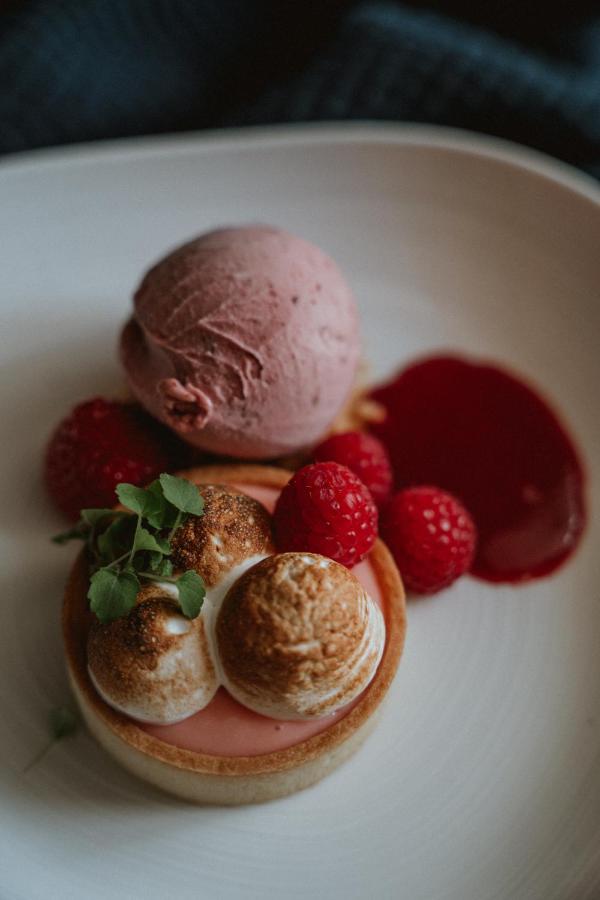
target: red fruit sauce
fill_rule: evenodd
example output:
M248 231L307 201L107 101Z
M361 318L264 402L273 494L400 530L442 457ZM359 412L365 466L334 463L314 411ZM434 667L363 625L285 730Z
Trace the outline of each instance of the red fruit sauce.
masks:
M387 409L387 419L372 429L389 450L397 488L419 484L437 485L456 495L470 511L478 527L479 543L471 573L491 582L517 582L546 575L558 568L574 552L585 526L584 477L579 455L563 425L543 399L522 381L492 364L475 364L454 356L436 356L417 362L401 372L395 379L372 392L372 396Z

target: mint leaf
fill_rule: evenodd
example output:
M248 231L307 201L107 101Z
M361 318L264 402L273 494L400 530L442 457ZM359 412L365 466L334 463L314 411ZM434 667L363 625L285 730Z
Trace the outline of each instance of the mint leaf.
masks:
M49 716L49 728L51 736L53 740L59 740L75 732L79 724L79 716L74 710L66 706L59 706L51 710Z
M174 506L182 512L199 516L203 513L204 502L196 485L184 479L164 473L160 475L160 482L165 498Z
M176 584L179 596L179 601L182 611L186 617L192 619L197 617L201 610L206 592L204 583L201 577L193 570L188 570L176 580Z
M128 614L134 606L140 586L137 576L130 572L117 572L106 569L100 569L91 578L88 594L91 609L103 624Z
M133 550L134 553L141 550L146 550L154 552L163 553L162 540L161 542L146 529L141 526L139 526L135 535Z
M146 519L154 527L159 529L163 527L164 519L167 506L158 482L152 484L158 484L159 490L139 488L131 484L123 483L117 485L116 492L120 502L129 509Z

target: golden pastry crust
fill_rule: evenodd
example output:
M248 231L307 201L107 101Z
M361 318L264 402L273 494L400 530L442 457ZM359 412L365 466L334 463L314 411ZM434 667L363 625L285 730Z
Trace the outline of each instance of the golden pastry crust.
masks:
M180 570L195 569L208 586L213 586L232 568L238 565L250 556L270 554L274 552L269 514L258 501L225 485L215 484L199 485L199 490L204 500L204 511L202 517L190 517L172 538L172 560L175 568Z

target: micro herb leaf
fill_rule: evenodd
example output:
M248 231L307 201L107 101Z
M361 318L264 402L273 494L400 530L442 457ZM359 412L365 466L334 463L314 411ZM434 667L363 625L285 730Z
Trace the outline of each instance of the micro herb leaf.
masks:
M91 575L88 597L91 609L103 624L128 614L134 606L141 580L154 581L164 580L177 584L181 607L186 616L193 619L199 614L205 594L205 587L201 577L191 569L178 577L173 572L170 539L189 515L203 515L204 502L197 487L187 480L167 474L163 474L145 489L123 482L116 487L116 495L127 511L104 508L82 510L80 521L70 530L53 538L58 544L77 538L86 541Z
M180 511L184 513L200 516L203 512L204 502L196 485L189 481L164 473L160 475L160 482L165 499Z
M176 584L179 596L179 603L184 614L188 618L193 619L197 617L201 610L206 592L204 582L198 573L193 570L188 570L176 580Z
M180 511L165 498L159 478L154 481L150 484L146 490L156 496L157 500L157 506L160 510L160 514L149 520L157 529L168 529L172 528L177 520L181 515Z
M77 729L79 725L79 716L72 708L65 706L58 706L51 710L49 716L49 729L51 737L55 741L60 740L74 733Z
M171 555L171 545L169 541L166 537L157 536L157 543L158 543L162 553L165 555Z
M103 533L98 536L97 541L97 546L101 561L105 565L113 562L130 550L133 539L133 535L135 527L135 519L132 515L114 520Z
M146 489L147 491L156 495L157 496L163 497L163 493L161 484L159 479L156 479L148 485Z
M147 520L149 524L156 528L164 528L164 519L167 505L162 493L154 490L140 488L130 484L124 483L117 485L116 492L120 502L126 507Z
M146 568L150 574L157 576L171 576L173 571L173 566L171 560L160 554L149 553Z
M130 510L141 515L144 515L149 496L154 499L155 495L149 493L144 489L128 483L119 483L116 487L115 491L121 504Z
M151 572L156 572L160 567L163 561L163 554L160 552L149 552L145 565L145 567Z
M128 515L127 513L121 512L108 508L91 508L87 509L82 509L80 520L70 529L51 538L54 543L63 544L75 539L86 540L90 537L90 532L98 526L101 521L109 517L112 519Z
M163 557L163 558L156 568L156 573L161 576L170 577L173 572L173 566L171 560Z
M48 728L50 735L50 739L25 767L23 771L26 773L43 759L56 742L76 732L80 723L79 715L72 708L65 706L59 706L50 710L48 718Z
M104 519L109 516L113 517L125 514L108 508L90 508L90 509L81 509L81 519L88 525L92 527L96 526Z
M147 493L151 495L155 498L155 506L151 507L151 511L145 515L148 521L158 529L169 527L173 517L174 510L165 498L161 484L159 479L155 479L146 489Z
M75 539L85 540L87 539L88 529L83 527L79 522L76 526L66 531L53 536L51 537L52 542L61 545Z
M105 568L97 571L91 578L88 594L91 609L103 624L128 614L134 606L138 592L140 588L140 583L136 575L129 571L117 572Z
M161 553L164 553L162 540L152 535L147 529L140 525L136 530L133 547L133 552L142 551L149 551Z

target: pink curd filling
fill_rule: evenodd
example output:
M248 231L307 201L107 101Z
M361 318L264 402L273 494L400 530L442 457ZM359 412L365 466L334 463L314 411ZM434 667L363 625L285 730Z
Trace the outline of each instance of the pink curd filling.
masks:
M303 741L325 730L348 713L360 701L360 696L332 715L307 721L286 721L274 719L257 714L238 703L221 686L213 699L205 708L181 722L165 726L137 723L144 731L165 742L181 748L208 754L227 756L254 756L285 749ZM363 585L375 602L382 606L383 602L377 580L369 562L365 560L353 568L353 572ZM254 485L232 485L238 489L255 498L272 512L278 495L277 489Z

